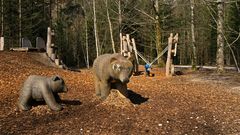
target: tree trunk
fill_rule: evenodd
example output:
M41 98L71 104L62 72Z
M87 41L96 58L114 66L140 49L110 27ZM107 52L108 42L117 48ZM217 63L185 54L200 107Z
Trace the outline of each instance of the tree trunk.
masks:
M19 0L19 47L22 47L21 42L22 35L21 31L22 33L22 27L21 25L22 21L21 23L22 18L22 14L21 11L22 13L21 6L21 0Z
M99 55L99 48L98 41L97 28L96 14L96 11L95 0L93 0L93 5L94 19L94 30L95 38L96 52L97 58Z
M168 39L168 51L166 65L166 76L168 77L172 75L170 72L171 72L172 60L171 56L172 52L172 48L173 34L171 33Z
M50 0L49 7L49 16L50 18L49 21L50 19L49 24L50 28L52 28L52 0Z
M217 0L218 3L217 4L218 13L217 28L217 47L216 60L217 68L217 72L220 73L224 72L224 36L223 34L224 30L223 26L224 20L224 0Z
M89 68L89 60L88 47L88 25L87 18L85 15L85 34L86 38L85 36L86 40L85 43L86 41L85 45L86 43L86 63L88 70Z
M122 17L121 4L121 0L119 0L118 5L118 9L119 19L118 17L119 21L118 19L119 23L119 33L122 33Z
M191 6L191 30L192 44L192 56L193 54L192 59L192 69L195 70L196 70L197 60L196 52L195 39L195 31L194 27L195 29L194 22L194 3L195 5L194 0L190 0Z
M4 35L4 31L3 33L4 29L4 17L3 8L4 8L3 4L3 0L1 0L1 29L0 42L0 51L3 51L4 49L4 36L3 38Z
M1 0L1 37L3 37L3 35L4 33L3 34L4 28L4 20L3 7L3 1L5 0Z
M159 9L159 5L158 0L155 0L153 6L154 4L155 16L155 24L156 40L156 44L157 52L158 56L162 51L161 38L161 31L160 22ZM162 59L160 58L158 59L158 63L160 66L164 66L164 63Z
M114 40L113 37L112 23L111 22L108 8L108 0L105 0L107 12L107 18L108 20L110 33L112 45L113 53L116 53Z

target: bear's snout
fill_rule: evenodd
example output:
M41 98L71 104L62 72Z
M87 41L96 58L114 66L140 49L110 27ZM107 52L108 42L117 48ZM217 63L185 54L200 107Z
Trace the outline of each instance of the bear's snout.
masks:
M64 87L63 91L64 93L68 92L68 88L66 87Z
M123 83L128 83L129 81L129 79L127 78L125 78L120 81Z

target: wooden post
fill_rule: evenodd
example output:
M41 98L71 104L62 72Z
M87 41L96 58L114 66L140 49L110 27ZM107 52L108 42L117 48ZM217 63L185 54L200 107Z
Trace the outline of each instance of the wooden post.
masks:
M171 67L170 66L171 69L171 76L174 75L175 71L174 65L173 62L173 58L177 55L177 51L178 37L178 32L173 38L172 42L174 43L174 50L172 50L173 56L171 59L171 65L170 63ZM171 54L171 56L172 56L172 55Z
M58 67L60 64L60 63L59 59L55 59L55 63Z
M127 54L128 50L127 43L126 36L123 36L123 56L126 57L128 56L128 52Z
M174 75L175 70L174 65L172 62L173 62L173 59L171 59L171 68L170 66L171 70L170 76Z
M132 49L130 38L130 35L128 34L126 34L127 46L128 57L131 57Z
M54 63L56 58L56 57L54 45L52 42L50 50L51 56L49 56Z
M121 51L120 49L121 56L123 53L123 40L122 33L120 33L120 45Z
M54 54L53 52L51 55L51 60L55 62L56 56L55 52Z
M170 73L171 69L171 65L172 61L171 60L172 46L173 37L173 33L171 33L169 38L168 39L168 52L166 64L166 76L169 77L173 75Z
M174 45L175 43L174 52L174 56L178 55L177 54L177 50L178 38L178 33L174 36L173 40L174 38Z
M4 49L4 37L0 37L0 51L3 51Z
M132 43L135 56L135 72L139 72L139 66L138 68L139 62L137 52L136 46L134 38L132 38Z
M48 57L51 57L52 50L51 45L51 35L52 37L51 29L52 28L48 27L47 36L47 41L46 48Z
M139 64L139 59L138 58L136 45L135 40L136 39L132 38L133 49L135 54L135 59L136 57L137 64Z

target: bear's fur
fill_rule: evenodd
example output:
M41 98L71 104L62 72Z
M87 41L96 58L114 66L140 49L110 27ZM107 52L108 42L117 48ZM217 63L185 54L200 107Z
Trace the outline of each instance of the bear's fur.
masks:
M31 109L31 106L32 100L39 101L45 101L46 103L50 108L51 109L57 111L62 110L62 106L56 102L61 99L60 98L58 94L58 93L67 92L67 88L64 81L61 77L58 76L48 77L33 75L32 75L28 77L24 83L22 88L20 91L19 101L18 105L20 110L22 110L26 111Z
M128 83L133 71L133 66L132 62L120 54L116 53L114 54L106 54L99 56L94 60L93 67L93 72L95 84L96 95L104 99L109 95L111 89L118 89L120 93L126 97L128 97L127 87L127 83Z

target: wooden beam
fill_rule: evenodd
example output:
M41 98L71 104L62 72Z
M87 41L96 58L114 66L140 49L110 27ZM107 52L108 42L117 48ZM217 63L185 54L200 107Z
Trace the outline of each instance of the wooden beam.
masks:
M128 56L128 48L127 45L128 47L127 43L126 36L123 36L123 56Z
M139 63L139 61L137 51L135 40L136 39L132 38L133 50L134 50L135 58L138 65Z
M172 45L173 37L173 33L171 33L169 38L168 39L168 52L166 64L166 75L167 77L172 76L170 72L171 70L171 63L172 65L171 55L172 51L171 53L172 49Z
M122 39L123 41L122 34L121 32L120 35L120 50L121 48L120 53L123 54L123 43Z

